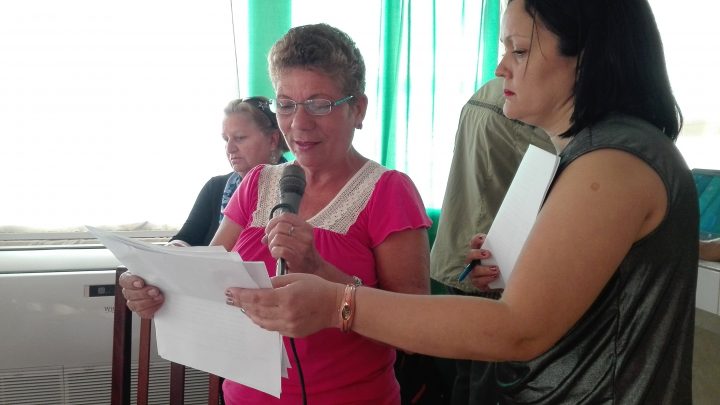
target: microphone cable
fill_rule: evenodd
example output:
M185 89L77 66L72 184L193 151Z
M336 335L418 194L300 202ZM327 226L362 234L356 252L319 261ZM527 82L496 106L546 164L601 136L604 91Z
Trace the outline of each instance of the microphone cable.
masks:
M294 338L289 336L288 340L289 339L292 351L297 367L298 374L300 382L302 395L302 404L307 405L307 397L305 384L304 379L304 375L302 371L300 360L298 356ZM281 209L288 209L289 205L284 203L280 203L273 207L270 213L270 219L272 219L276 210Z
M295 340L292 336L289 339L298 370L298 373L301 386L302 398L302 404L307 405L307 401L306 390L305 386L304 377L300 363L295 344Z

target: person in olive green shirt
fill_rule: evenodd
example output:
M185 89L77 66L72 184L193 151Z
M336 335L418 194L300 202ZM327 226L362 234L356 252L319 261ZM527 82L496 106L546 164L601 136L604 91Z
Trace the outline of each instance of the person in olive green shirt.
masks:
M501 291L486 291L485 286L472 285L472 276L461 282L457 280L465 265L470 240L476 233L487 233L530 143L552 153L556 152L545 132L504 116L502 110L504 102L502 79L494 79L480 88L464 106L461 113L456 135L454 151L438 225L437 235L431 251L431 278L444 285L450 294L475 295L498 299ZM452 395L452 404L493 404L497 402L494 386L494 368L491 363L462 360L457 360L455 380Z

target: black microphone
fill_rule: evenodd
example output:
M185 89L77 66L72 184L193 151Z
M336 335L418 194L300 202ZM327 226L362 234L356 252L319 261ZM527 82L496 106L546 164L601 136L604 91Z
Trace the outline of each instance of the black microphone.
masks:
M278 211L278 215L286 212L296 214L298 213L300 202L304 193L306 184L304 171L299 165L290 164L285 167L281 178L279 182L280 192L280 203L273 208L271 212L271 217ZM286 264L284 258L278 258L276 266L276 275L283 275L287 273Z

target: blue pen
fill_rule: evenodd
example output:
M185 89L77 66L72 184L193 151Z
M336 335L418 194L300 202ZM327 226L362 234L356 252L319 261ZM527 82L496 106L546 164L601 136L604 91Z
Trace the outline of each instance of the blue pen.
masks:
M481 264L481 260L477 259L474 259L466 266L460 275L458 279L459 283L464 281L475 266Z

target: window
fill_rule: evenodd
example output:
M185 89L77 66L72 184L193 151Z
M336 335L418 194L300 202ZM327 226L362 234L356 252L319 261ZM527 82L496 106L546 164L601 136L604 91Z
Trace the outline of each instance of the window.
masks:
M15 197L5 200L0 215L0 233L19 231L78 231L84 224L172 230L182 223L203 183L210 177L231 170L225 163L220 134L222 110L227 101L243 93L238 83L243 83L242 42L236 67L231 14L240 28L247 2L234 0L232 15L229 2L172 1L166 0L113 3L84 0L44 1L0 5L2 37L18 40L0 45L5 73L0 81L0 104L1 112L0 133L8 139L0 155L0 190ZM425 87L418 85L396 102L408 107L407 118L396 123L399 143L397 168L413 176L428 206L440 206L460 106L474 92L477 63L457 63L463 54L475 61L478 52L438 42L438 57L424 44L432 40L430 28L421 18L434 23L440 37L452 44L456 36L477 37L478 23L469 23L463 30L453 21L464 13L476 20L481 2L443 6L435 15L431 2L412 7L399 1L405 8L404 25L410 15L415 25L403 31L403 41L411 43L401 69L422 76ZM353 2L294 0L292 25L324 21L342 28L354 38L363 53L367 66L367 92L371 101L365 128L356 134L356 147L368 157L380 161L380 111L388 107L379 104L382 8L383 1ZM429 111L436 85L441 109ZM435 82L434 76L461 78L459 82ZM437 159L427 159L430 150L438 150ZM352 7L353 18L348 18L348 7Z
M720 35L720 26L716 23L716 14L707 8L709 3L698 0L691 0L680 2L672 0L653 0L651 4L662 36L669 75L672 87L685 119L683 130L677 140L677 144L690 168L720 169L720 159L717 154L720 149L720 117L715 99L720 92L720 78L715 71L720 62L720 56L710 48Z
M80 231L83 224L123 226L127 229L175 229L182 224L200 188L209 177L228 172L220 133L223 107L230 100L244 94L243 43L233 43L233 14L236 28L245 26L247 0L234 0L232 14L229 1L172 1L168 0L109 2L89 0L40 0L32 2L0 2L0 136L2 143L0 149L0 233L38 231ZM481 83L481 0L457 2L395 2L403 8L398 21L404 47L398 50L399 66L395 88L400 89L391 103L383 92L383 17L388 1L293 0L291 25L326 22L344 30L356 41L366 60L369 109L363 130L356 131L355 147L367 157L381 162L382 115L392 108L400 111L390 132L394 137L393 167L410 174L428 207L441 207L460 108ZM700 12L707 5L699 1L652 0L652 5L663 37L671 82L685 117L685 126L677 144L691 167L720 169L720 126L714 98L720 91L720 78L714 72L720 58L705 45L720 36L720 26L713 21L713 14ZM235 45L240 57L236 66Z
M0 150L0 189L3 195L0 212L0 233L21 230L83 230L82 225L132 224L140 228L145 221L158 225L180 226L191 207L197 193L208 177L231 171L224 157L221 127L224 105L238 95L229 2L134 0L111 2L88 0L41 0L30 2L0 2L0 112L0 133L3 140Z

